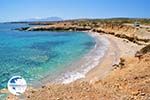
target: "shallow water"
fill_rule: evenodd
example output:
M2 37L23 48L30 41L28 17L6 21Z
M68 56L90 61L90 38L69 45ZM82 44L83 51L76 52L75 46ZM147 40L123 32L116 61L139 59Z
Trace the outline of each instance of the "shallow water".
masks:
M88 53L95 45L95 41L92 37L85 33L81 32L32 32L11 30L13 29L25 26L28 26L24 24L0 24L0 88L5 88L8 81L12 76L17 75L23 76L26 80L29 85L35 81L37 82L47 76L59 75L62 72L64 72L64 69L68 69L65 67L70 67L69 65L74 62L81 59L84 55Z

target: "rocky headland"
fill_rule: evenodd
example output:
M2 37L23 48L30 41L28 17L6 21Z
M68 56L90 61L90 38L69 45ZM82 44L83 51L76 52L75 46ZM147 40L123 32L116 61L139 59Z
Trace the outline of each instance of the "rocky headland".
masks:
M16 30L25 31L91 31L100 33L109 34L116 36L116 37L126 39L132 42L136 43L140 45L145 44L149 44L150 40L150 36L149 32L150 28L149 26L142 26L142 25L137 27L132 24L111 22L103 22L87 21L63 21L61 22L57 22L49 23L42 25L39 23L41 25L36 24L35 26L19 28ZM37 25L39 26L36 26Z

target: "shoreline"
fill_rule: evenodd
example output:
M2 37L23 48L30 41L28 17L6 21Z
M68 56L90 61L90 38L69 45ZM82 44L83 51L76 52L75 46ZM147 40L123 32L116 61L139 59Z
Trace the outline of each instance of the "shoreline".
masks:
M85 80L91 83L95 83L97 81L102 79L107 76L108 73L114 69L113 65L116 64L118 64L120 60L120 51L117 46L116 43L109 38L100 33L95 32L93 33L92 31L92 34L98 34L98 36L101 36L108 39L109 43L110 43L108 48L104 55L101 59L101 63L100 61L99 64L89 71L86 75Z
M110 44L108 40L104 37L103 36L99 36L98 32L93 34L92 32L82 31L86 34L92 37L96 43L94 47L86 54L79 60L76 61L71 64L69 68L65 68L64 71L59 74L59 77L58 75L53 77L52 79L52 77L48 77L45 79L41 81L42 85L36 86L34 87L40 87L46 84L69 84L75 81L81 80L86 78L86 74L88 73L100 63L101 63L102 60L105 55L106 52L109 47L109 43Z
M81 31L79 32L83 32L88 35L92 37L96 43L94 47L86 54L79 60L71 64L71 68L70 66L68 70L67 68L61 73L60 74L61 77L57 77L55 76L54 78L50 77L51 78L47 77L45 78L47 79L41 79L39 83L35 83L36 81L34 83L30 84L28 88L37 88L37 89L48 84L69 84L79 80L85 80L87 76L88 73L96 67L103 61L103 58L107 52L108 47L109 49L109 44L110 44L108 40L106 40L108 39L102 36L100 36L98 35L100 34L95 32L95 33L87 31ZM0 90L0 93L9 93L9 91L5 88L4 88ZM95 59L95 56L93 56L93 52L98 58ZM92 61L89 60L94 58L93 63ZM90 62L89 65L86 64L86 62ZM33 84L37 84L35 86L31 85ZM96 55L97 53L101 55ZM95 53L95 52L96 51L98 52ZM53 78L54 80L54 81L52 80Z
M94 34L91 32L85 32L85 34L87 34L94 38L96 43L95 47L93 48L84 56L77 62L76 62L74 66L73 64L73 68L74 68L78 66L79 69L75 70L71 73L70 72L71 77L73 75L73 77L68 78L68 79L64 79L62 83L63 84L67 84L80 80L84 80L86 77L86 75L100 63L102 62L103 58L107 52L108 47L109 49L109 44L110 44L108 40L106 40L108 39L102 36L98 36L100 35L98 33L94 33ZM74 72L76 74L73 74ZM71 78L71 81L70 79Z
M110 42L108 50L106 51L104 56L101 59L100 63L98 63L98 65L93 68L85 75L85 78L82 78L72 82L68 84L53 84L49 83L45 84L40 88L35 88L29 87L25 94L26 95L31 95L29 94L33 91L37 91L43 89L42 91L44 92L44 91L46 92L48 88L55 87L56 87L56 89L59 87L72 86L71 84L81 83L84 82L88 82L89 84L93 84L97 82L98 81L102 80L104 78L111 73L114 68L115 70L115 67L113 67L113 64L119 63L119 59L124 56L134 56L134 53L141 48L143 47L139 46L136 44L129 42L126 41L126 40L115 37L111 35L106 34L96 33L98 37L101 36L107 38L109 41ZM12 95L10 95L9 98L15 98L17 98ZM96 34L92 32L91 32L88 34ZM121 45L125 44L124 45L124 46ZM122 46L121 48L119 47ZM130 48L129 46L130 44ZM117 58L116 56L117 54ZM32 96L31 99L32 100ZM10 100L12 99L8 99ZM33 93L34 95L34 92Z
M108 48L110 43L107 42L109 42L105 37L101 36L99 36L99 33L95 33L86 31L81 31L88 35L92 37L96 43L94 47L78 61L70 65L73 66L68 69L70 70L67 70L67 68L59 75L62 77L56 77L56 80L53 81L49 79L52 79L50 78L47 77L45 80L41 79L41 81L34 86L31 83L29 87L30 89L30 87L35 88L39 88L43 86L43 85L52 84L69 84L76 81L80 80L84 80L86 78L86 74L87 74L100 63L102 62L103 58L104 55L105 57L105 54ZM2 88L0 92L2 91L2 93L9 93L6 88ZM91 60L89 59L94 59L93 61L94 62L90 61ZM86 62L90 62L87 66ZM96 55L98 53L99 54L101 55ZM95 54L95 56L94 55L93 57L94 52ZM95 57L96 56L96 58L95 60L94 57L95 59ZM69 71L69 75L68 73ZM55 78L51 78L53 79ZM75 68L76 67L78 68Z
M115 69L114 65L118 65L120 61L121 58L124 57L134 57L135 53L143 47L145 47L140 45L139 45L135 43L129 41L125 39L118 38L110 34L105 34L97 33L100 35L108 39L110 43L110 45L104 57L102 58L102 62L100 63L86 74L86 76L85 80L91 83L94 83L105 78L113 69ZM93 32L96 33L98 32Z

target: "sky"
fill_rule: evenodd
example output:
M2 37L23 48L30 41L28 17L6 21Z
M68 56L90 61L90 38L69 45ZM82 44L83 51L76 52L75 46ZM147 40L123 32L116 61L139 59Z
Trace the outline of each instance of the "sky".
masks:
M19 21L32 18L40 18L51 17L55 16L60 17L63 19L69 19L88 18L106 18L123 17L142 18L150 18L150 0L0 0L0 22L15 21Z

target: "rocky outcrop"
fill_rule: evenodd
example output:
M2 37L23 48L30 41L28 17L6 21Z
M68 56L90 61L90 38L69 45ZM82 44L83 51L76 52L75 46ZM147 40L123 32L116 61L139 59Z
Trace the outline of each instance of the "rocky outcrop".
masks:
M49 25L45 25L41 26L43 25L38 26L26 27L17 29L17 30L24 31L87 31L92 30L92 31L101 33L110 34L116 36L116 37L126 39L130 41L139 45L146 44L148 44L150 42L150 38L143 38L141 37L142 33L139 32L140 28L137 28L133 26L129 25L122 24L116 23L102 23L97 25L99 26L95 27L92 27L91 23L81 25L81 23L75 23L75 24L72 22L61 22L57 23L52 23ZM140 35L138 34L140 33Z
M137 54L136 52L135 57L139 57L139 58L144 55L148 53L150 53L150 44L146 46L141 49L142 50L137 51Z
M112 24L110 23L108 24L109 23L101 25L99 28L94 28L93 31L96 32L102 33L109 34L116 36L116 37L126 39L130 41L131 42L135 43L139 45L145 44L149 42L150 42L150 39L147 38L147 39L139 37L136 33L137 33L139 29L132 26L130 26L119 24Z
M72 26L56 26L52 25L48 25L46 26L41 26L27 27L18 29L16 30L24 31L22 30L26 31L24 30L29 31L86 31L91 30L91 27L86 27Z
M30 28L31 27L24 27L20 28L16 28L15 30L24 31Z

